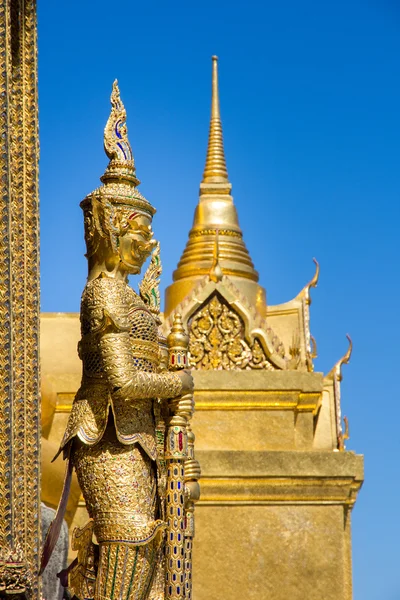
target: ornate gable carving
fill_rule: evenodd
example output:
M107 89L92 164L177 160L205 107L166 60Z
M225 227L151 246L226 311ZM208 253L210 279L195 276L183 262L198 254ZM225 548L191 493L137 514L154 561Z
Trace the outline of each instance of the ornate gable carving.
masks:
M206 301L190 318L188 322L188 328L190 336L190 348L191 363L196 369L213 370L242 370L259 369L276 370L268 359L261 345L260 341L256 338L251 342L245 339L245 326L242 318L224 299L219 293L215 292Z

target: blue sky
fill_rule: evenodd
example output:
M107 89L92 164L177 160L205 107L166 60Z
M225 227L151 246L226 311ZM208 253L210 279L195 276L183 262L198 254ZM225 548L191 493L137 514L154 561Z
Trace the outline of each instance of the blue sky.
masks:
M41 150L41 244L42 310L47 311L77 311L86 273L80 200L96 186L107 162L101 144L112 83L117 76L128 115L128 126L142 192L158 209L153 228L161 242L164 268L163 287L168 285L190 230L205 158L210 108L211 54L219 55L220 96L228 169L245 239L271 305L292 299L313 274L313 255L321 264L320 283L312 295L311 327L318 344L317 370L328 371L348 346L344 334L350 333L354 342L353 360L344 370L342 393L343 413L349 417L351 436L348 448L365 455L366 480L353 513L354 600L397 600L400 596L398 573L399 437L399 304L400 88L400 7L394 0L317 2L247 0L244 4L218 0L132 3L128 0L55 2L40 0L39 5L39 79Z

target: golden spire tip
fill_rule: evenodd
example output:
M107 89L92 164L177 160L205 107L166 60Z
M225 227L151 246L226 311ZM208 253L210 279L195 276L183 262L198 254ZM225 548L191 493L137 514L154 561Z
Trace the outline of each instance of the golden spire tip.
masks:
M202 183L228 183L228 175L226 165L223 143L223 137L221 120L220 115L219 94L218 85L218 57L214 55L212 58L212 88L211 115L208 145L206 161Z

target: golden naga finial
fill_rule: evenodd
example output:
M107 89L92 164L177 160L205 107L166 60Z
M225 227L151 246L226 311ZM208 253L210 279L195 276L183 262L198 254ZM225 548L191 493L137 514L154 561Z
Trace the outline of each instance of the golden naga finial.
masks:
M317 287L317 286L319 279L320 270L320 266L316 258L313 258L313 261L316 267L315 272L312 278L304 288L303 288L298 297L299 297L303 296L309 306L311 303L310 289L313 288Z
M349 439L349 430L347 417L344 417L345 429L343 433L341 411L341 402L340 383L342 380L342 364L348 364L350 360L353 346L351 338L348 334L346 334L349 344L347 351L341 359L337 362L329 373L327 378L333 381L334 391L334 396L336 416L337 442L337 449L341 451L345 450L345 440Z
M352 353L353 345L352 340L349 334L346 334L346 337L349 343L348 349L340 360L336 362L336 363L328 374L327 377L338 382L342 382L342 368L343 364L348 364L350 360Z
M316 342L310 332L310 321L309 308L311 301L310 289L317 286L319 278L320 267L318 261L313 257L313 261L316 267L315 272L312 278L296 297L302 304L302 308L305 330L306 354L306 362L308 371L312 372L314 368L312 360L316 357Z
M346 333L346 337L349 343L348 349L347 350L343 357L337 362L334 368L337 378L339 382L342 380L342 374L341 370L343 364L348 364L350 360L352 353L353 345L351 337L347 334Z
M215 242L213 256L213 262L209 274L210 280L216 283L222 280L223 276L223 273L219 263L219 231L217 228L216 233Z
M212 92L211 115L208 146L205 166L202 183L228 183L228 174L226 164L223 142L222 123L221 125L219 98L218 81L218 56L212 56Z

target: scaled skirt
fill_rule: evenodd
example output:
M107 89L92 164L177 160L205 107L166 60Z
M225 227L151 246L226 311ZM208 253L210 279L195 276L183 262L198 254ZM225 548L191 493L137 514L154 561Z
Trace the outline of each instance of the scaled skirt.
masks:
M100 546L99 564L96 582L95 600L144 600L162 597L162 579L161 572L162 554L161 547L162 535L165 525L158 517L157 481L155 464L138 444L123 445L117 439L112 418L111 417L101 441L93 446L86 445L75 438L72 453L72 458L89 515L94 520L94 531Z

